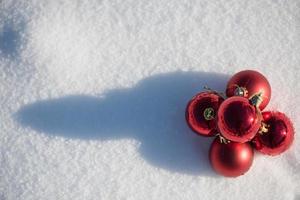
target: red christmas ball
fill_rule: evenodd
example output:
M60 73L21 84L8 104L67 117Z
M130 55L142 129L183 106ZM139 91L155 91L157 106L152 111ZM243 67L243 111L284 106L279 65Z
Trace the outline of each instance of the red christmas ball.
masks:
M237 142L246 142L251 140L256 134L260 127L261 121L261 116L259 112L250 102L247 98L242 97L238 96L234 96L227 99L220 105L217 116L217 124L220 132L226 139Z
M192 130L198 134L204 136L212 136L216 134L216 114L220 105L223 101L224 99L216 93L212 92L201 92L192 98L189 102L186 109L186 119L187 123Z
M211 164L214 170L218 173L224 176L232 177L236 177L242 175L248 171L252 165L253 159L254 154L253 149L249 143L244 143L230 142L226 144L220 142L219 138L216 138L211 145L210 150L209 156Z
M270 100L271 96L271 88L269 83L265 76L264 76L260 73L256 71L250 70L245 70L235 74L229 81L227 85L226 92L227 97L236 96L242 96L248 98L249 98L254 95L261 93L261 102L259 106L260 110L262 110L266 107Z
M264 154L273 155L277 155L287 150L291 145L293 141L294 137L294 129L292 123L288 117L284 114L280 112L273 112L267 111L269 112L263 112L262 115L263 116L262 125L259 132L253 140L254 147L259 151Z

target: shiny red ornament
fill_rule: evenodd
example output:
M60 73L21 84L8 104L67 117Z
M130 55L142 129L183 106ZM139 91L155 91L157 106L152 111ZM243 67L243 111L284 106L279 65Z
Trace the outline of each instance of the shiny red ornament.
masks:
M219 138L216 138L213 142L210 148L209 159L210 157L210 162L214 170L218 173L224 176L231 177L236 177L242 175L247 172L250 168L252 164L254 155L253 149L249 143L244 143L230 142L226 144L220 142Z
M250 104L250 101L246 98L238 96L234 96L225 100L220 106L217 116L217 123L220 133L227 139L232 141L239 142L243 143L251 140L256 134L260 127L261 121L261 116L259 112L254 105Z
M186 119L187 123L192 130L198 134L204 136L212 136L216 134L217 133L216 122L216 116L218 109L220 105L223 101L224 100L221 96L214 92L201 92L192 98L189 102L186 109Z
M267 111L269 112L263 112L262 115L263 116L262 125L259 132L253 140L254 147L259 151L264 154L273 155L271 156L277 155L287 150L291 145L293 141L294 137L294 129L292 123L288 117L284 114L280 112L273 112Z
M271 88L269 83L265 76L258 72L253 70L245 70L237 73L230 79L227 85L226 92L227 97L236 96L242 96L248 98L249 98L254 95L261 93L261 102L259 106L260 110L262 110L266 107L270 100L271 96Z

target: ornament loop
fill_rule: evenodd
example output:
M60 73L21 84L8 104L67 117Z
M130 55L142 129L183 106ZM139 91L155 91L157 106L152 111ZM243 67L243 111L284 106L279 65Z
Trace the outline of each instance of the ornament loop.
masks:
M245 87L241 87L237 85L236 86L235 84L236 88L234 91L234 95L237 96L247 97L248 95L248 91Z
M261 126L259 130L259 134L262 135L268 132L270 127L271 126L267 124L263 122L262 121Z
M216 136L220 138L219 139L220 143L226 144L230 143L230 140L228 140L219 133L217 133Z
M259 108L259 107L263 100L262 96L263 96L262 92L259 92L259 93L252 95L249 99L250 103L257 108Z
M211 120L215 118L215 113L213 108L209 107L205 109L203 113L203 115L206 120Z

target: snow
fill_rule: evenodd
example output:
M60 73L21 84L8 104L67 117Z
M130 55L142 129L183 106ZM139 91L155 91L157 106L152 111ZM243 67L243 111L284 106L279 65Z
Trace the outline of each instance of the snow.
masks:
M101 0L82 1L60 0L46 1L30 0L26 1L2 0L0 4L0 72L0 199L177 199L300 199L300 169L299 120L300 61L299 50L300 4L297 0L285 1L239 1L177 0L173 1L149 0ZM186 102L205 85L222 92L230 75L244 69L258 70L268 78L272 87L272 99L266 110L278 110L286 113L294 123L296 135L293 147L278 157L264 156L256 152L254 163L249 172L237 178L225 178L216 174L209 165L208 150L212 139L195 136L183 121Z

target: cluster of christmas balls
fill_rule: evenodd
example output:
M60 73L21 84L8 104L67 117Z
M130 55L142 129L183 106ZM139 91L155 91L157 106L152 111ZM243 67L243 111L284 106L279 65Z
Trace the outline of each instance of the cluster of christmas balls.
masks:
M186 119L190 128L199 135L209 137L216 137L211 145L209 155L211 165L216 172L224 176L233 177L239 176L247 172L252 165L255 149L264 154L274 156L286 151L292 144L294 137L294 130L291 120L284 114L277 111L263 111L269 102L271 95L271 88L269 82L261 73L251 70L246 70L237 73L229 79L226 89L226 97L223 93L219 93L206 87L206 91L198 93L189 102L186 109Z

